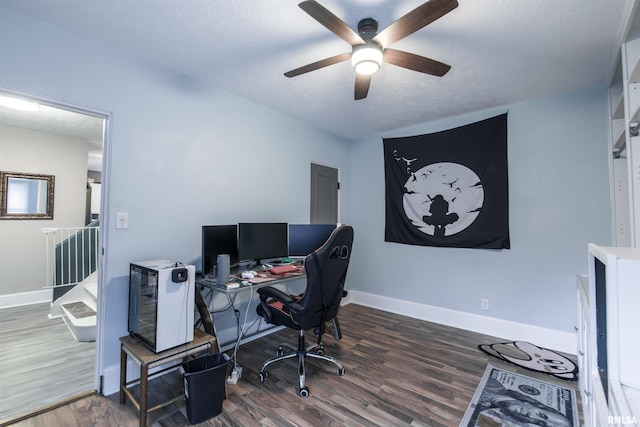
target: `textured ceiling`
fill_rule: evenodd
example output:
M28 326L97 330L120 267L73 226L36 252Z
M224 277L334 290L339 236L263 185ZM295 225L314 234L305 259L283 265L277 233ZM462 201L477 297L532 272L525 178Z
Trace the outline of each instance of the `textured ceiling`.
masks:
M88 169L94 171L102 171L103 132L104 124L103 119L45 105L40 105L37 111L22 111L0 105L0 124L42 132L88 140ZM0 96L10 96L13 94L0 92Z
M459 8L390 47L435 59L453 66L448 74L439 78L385 64L373 78L368 98L358 101L353 100L354 75L348 61L290 79L283 76L284 72L321 59L350 51L350 46L313 19L297 6L299 0L0 0L1 5L159 64L186 80L205 81L236 94L297 117L348 139L357 139L428 121L607 83L616 58L631 0L459 0ZM374 17L382 29L425 1L421 0L319 0L321 4L354 28L363 17Z

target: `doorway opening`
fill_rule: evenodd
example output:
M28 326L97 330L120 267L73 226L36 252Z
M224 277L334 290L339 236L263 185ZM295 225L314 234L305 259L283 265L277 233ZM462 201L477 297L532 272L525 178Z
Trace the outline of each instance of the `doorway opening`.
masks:
M105 246L104 226L101 222L106 177L104 171L109 114L96 111L0 87L0 171L40 173L54 176L53 218L24 221L18 220L0 220L0 233L3 237L0 247L0 344L3 350L0 362L3 368L0 372L0 423L23 418L64 401L95 392L98 386L99 339L101 278L100 272L104 271L102 254ZM94 262L82 276L74 276L72 281L81 282L90 275L96 284L89 296L93 314L85 312L85 319L95 316L94 332L89 334L74 331L68 320L72 317L53 313L54 300L72 291L55 289L64 276L67 287L73 288L62 266L85 264L83 260L74 256L55 266L56 252L48 255L45 230L60 230L68 228L81 229L93 228L95 232ZM76 253L85 244L76 232L72 232L54 244L60 252ZM2 104L8 99L17 99L28 103L31 110L13 108ZM49 274L53 263L58 272L58 278Z

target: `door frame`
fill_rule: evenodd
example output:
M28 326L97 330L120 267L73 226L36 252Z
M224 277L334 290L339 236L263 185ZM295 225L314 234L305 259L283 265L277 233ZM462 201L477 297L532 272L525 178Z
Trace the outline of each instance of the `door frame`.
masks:
M106 319L104 315L106 307L105 289L107 266L106 254L108 246L109 212L108 206L110 182L111 148L111 125L112 113L82 106L36 94L10 88L0 85L0 91L9 95L31 100L43 105L103 119L104 123L103 131L102 150L103 155L101 179L101 199L99 233L100 237L100 255L98 259L97 292L97 306L98 304L96 331L96 356L94 366L94 390L101 392L100 379L104 370L103 345L104 347L103 337L106 324Z

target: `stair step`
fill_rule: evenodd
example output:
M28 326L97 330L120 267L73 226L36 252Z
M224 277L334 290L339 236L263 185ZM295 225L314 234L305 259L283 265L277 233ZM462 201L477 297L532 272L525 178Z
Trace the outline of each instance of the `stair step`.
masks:
M62 318L72 334L77 341L95 341L96 333L97 314L95 310L84 302L80 301L63 304L61 307L63 314Z
M95 283L92 283L85 285L85 289L96 301L97 299L97 293L98 295L97 288L97 283L93 282Z
M94 316L97 314L95 310L82 301L68 303L61 306L74 317L78 319Z

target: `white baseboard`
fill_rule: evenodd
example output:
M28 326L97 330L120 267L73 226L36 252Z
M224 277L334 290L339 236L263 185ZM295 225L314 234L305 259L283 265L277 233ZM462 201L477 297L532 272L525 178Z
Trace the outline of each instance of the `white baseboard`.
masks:
M3 295L0 295L0 309L36 304L43 303L49 303L52 301L53 293L52 289L41 289L43 290L35 291Z
M99 391L104 395L108 396L119 392L120 384L120 368L119 364L115 364L107 367L105 367L102 380L102 390ZM138 369L136 364L129 361L127 364L127 382L133 379L133 373ZM138 372L138 378L139 376L139 370Z
M438 307L367 293L350 289L344 303L354 303L414 318L501 338L505 341L526 341L544 348L570 354L575 355L577 350L577 337L575 333L567 332L525 324Z

